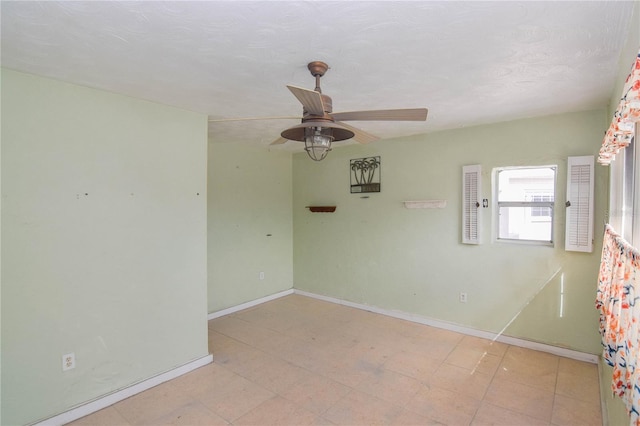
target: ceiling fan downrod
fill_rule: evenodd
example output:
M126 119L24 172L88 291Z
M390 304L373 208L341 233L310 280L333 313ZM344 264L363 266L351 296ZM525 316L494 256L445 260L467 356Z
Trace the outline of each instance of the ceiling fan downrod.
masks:
M320 86L320 79L326 72L330 68L327 64L321 61L313 61L308 64L308 68L311 73L315 78L316 86L314 90L318 92L318 93L322 93Z

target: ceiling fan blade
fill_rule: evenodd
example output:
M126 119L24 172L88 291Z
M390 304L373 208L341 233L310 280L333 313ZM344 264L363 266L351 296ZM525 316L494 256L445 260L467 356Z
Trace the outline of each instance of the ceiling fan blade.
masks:
M349 125L343 122L339 122L335 123L338 124L355 133L353 139L357 142L363 144L367 144L375 141L380 139L380 137L373 135L358 128Z
M263 120L287 119L299 119L302 117L296 116L276 116L272 117L253 117L231 118L225 118L217 119L209 118L207 122L223 122L240 121Z
M314 115L324 115L324 106L322 101L322 97L320 93L313 90L287 85L287 87L301 103L304 107L307 112Z
M279 138L272 142L270 145L277 145L286 143L288 140L282 137L279 137Z
M381 110L360 111L344 112L333 113L329 114L336 120L341 121L426 121L428 109L424 108L416 108L414 109L403 109Z

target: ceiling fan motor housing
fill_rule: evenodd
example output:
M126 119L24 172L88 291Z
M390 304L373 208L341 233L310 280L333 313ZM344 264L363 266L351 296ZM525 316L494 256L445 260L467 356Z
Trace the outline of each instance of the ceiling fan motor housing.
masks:
M324 114L323 116L316 115L309 113L303 106L303 123L307 119L325 119L329 121L334 121L334 119L328 114L332 113L332 101L331 97L321 93L320 95L322 99Z

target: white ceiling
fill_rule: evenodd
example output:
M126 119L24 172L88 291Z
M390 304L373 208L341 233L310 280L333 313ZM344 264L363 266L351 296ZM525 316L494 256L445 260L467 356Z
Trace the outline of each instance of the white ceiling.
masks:
M2 66L171 105L206 114L213 118L278 116L301 116L301 105L284 85L289 84L314 89L314 80L305 66L312 60L323 60L331 67L322 81L323 92L333 98L333 112L369 109L429 107L428 122L350 122L357 127L386 138L550 114L605 107L613 89L621 48L629 29L633 1L552 2L356 1L329 2L277 1L126 2L56 1L47 2L1 1ZM218 123L209 123L209 141L269 145L284 128L297 124L296 119ZM289 142L273 149L300 149L301 143Z

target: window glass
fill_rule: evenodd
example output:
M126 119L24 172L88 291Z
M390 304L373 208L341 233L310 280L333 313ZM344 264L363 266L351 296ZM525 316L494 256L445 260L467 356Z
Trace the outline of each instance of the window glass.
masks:
M623 169L623 190L621 210L622 223L619 232L627 241L637 247L640 242L634 238L634 228L639 227L640 223L636 224L634 220L634 211L637 211L634 206L637 202L635 195L636 192L635 187L636 181L635 174L637 173L636 154L636 142L634 137L629 145L622 151Z

